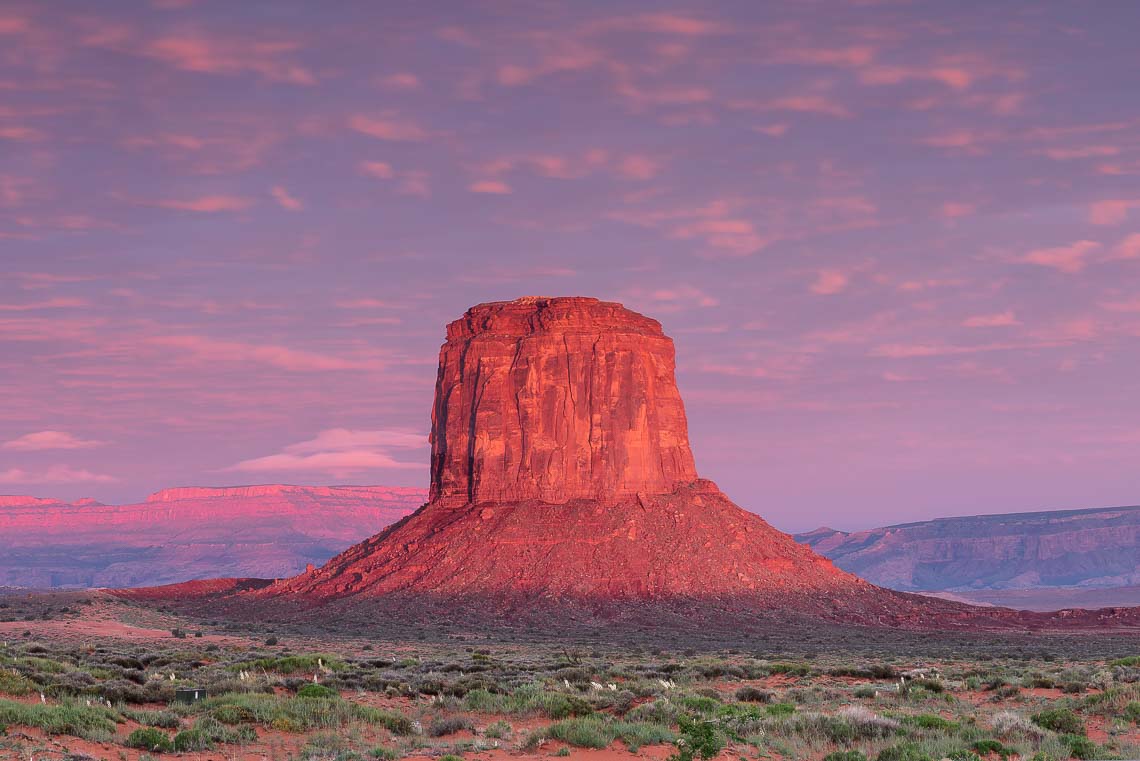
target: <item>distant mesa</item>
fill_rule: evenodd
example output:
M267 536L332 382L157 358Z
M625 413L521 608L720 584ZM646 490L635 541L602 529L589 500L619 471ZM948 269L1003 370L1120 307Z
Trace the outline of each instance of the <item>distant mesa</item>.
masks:
M416 510L427 499L426 489L376 486L319 486L262 485L218 488L183 487L161 490L139 504L104 505L87 498L72 503L26 496L0 496L0 586L49 588L151 586L219 576L287 577L300 572L309 564L318 564Z

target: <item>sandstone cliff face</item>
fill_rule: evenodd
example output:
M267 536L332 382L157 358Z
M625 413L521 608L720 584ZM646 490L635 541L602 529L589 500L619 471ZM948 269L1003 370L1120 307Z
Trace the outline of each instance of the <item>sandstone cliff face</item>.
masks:
M879 595L897 609L896 598L861 581L734 504L711 483L696 477L683 406L674 378L674 349L658 323L617 305L584 298L527 298L475 307L449 326L441 354L433 413L431 502L413 515L317 569L263 590L261 596L301 595L311 600L403 594L450 598L626 600L680 598L835 609L834 599Z
M414 511L426 498L426 490L394 487L314 487L272 485L250 487L169 489L153 494L143 504L103 505L87 500L71 503L27 497L0 497L0 586L61 587L130 586L161 584L215 576L283 577L298 573L311 563L321 563L339 551Z
M452 503L536 500L556 504L576 499L612 500L639 493L667 493L697 477L689 444L684 409L674 376L674 348L657 322L614 304L586 298L530 298L476 306L447 327L447 340L441 350L432 425L432 500Z
M1073 587L1108 588L1140 584L1140 507L1126 507L947 518L849 533L823 529L797 535L796 539L834 560L836 564L873 582L899 590L955 591Z

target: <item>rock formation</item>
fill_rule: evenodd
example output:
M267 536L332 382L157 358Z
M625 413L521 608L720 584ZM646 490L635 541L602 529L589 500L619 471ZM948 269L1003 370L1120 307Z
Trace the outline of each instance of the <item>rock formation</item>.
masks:
M616 305L583 298L525 299L477 306L447 327L447 340L441 350L432 419L432 501L452 504L536 500L554 504L582 498L608 502L639 493L668 493L697 478L681 398L674 379L674 349L659 323Z
M729 501L710 481L698 479L689 445L683 405L674 378L674 346L655 321L614 304L587 298L525 298L514 301L478 305L450 325L441 352L432 423L431 502L417 513L334 558L325 566L265 590L266 595L298 594L317 599L407 593L449 596L517 596L601 599L656 598L820 598L875 590Z
M1140 584L1140 506L944 518L847 533L824 528L796 535L796 539L834 560L841 567L878 584L900 590L965 591L1061 587L1110 588Z
M159 491L140 504L103 505L88 499L70 503L32 497L0 496L0 586L73 587L154 585L215 576L285 577L300 572L308 563L321 563L342 550L416 510L427 497L424 489L393 487L318 487L266 485L224 488L178 488Z

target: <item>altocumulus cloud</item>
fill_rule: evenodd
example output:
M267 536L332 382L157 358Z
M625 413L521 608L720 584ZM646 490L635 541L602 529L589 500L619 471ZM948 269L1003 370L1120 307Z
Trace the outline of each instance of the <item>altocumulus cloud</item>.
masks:
M0 444L1 449L16 451L37 451L63 449L79 449L100 446L103 442L95 440L82 439L66 432L53 430L45 430L26 434Z
M314 438L287 446L279 453L242 461L224 470L231 471L253 472L276 471L317 471L337 475L384 468L421 469L425 463L398 460L391 454L392 450L416 450L426 448L428 438L423 433L398 429L360 430L337 428L320 431Z
M57 484L80 483L108 483L118 481L115 477L97 473L84 469L77 469L64 465L49 466L45 471L30 471L19 468L11 468L0 472L0 484Z

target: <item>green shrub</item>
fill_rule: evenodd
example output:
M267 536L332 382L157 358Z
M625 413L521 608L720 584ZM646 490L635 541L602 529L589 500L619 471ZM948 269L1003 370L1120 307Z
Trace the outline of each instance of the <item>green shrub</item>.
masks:
M172 744L169 736L156 728L149 727L137 729L130 734L124 743L128 747L153 752L167 752L172 750Z
M1017 753L1014 749L1004 746L1000 741L993 739L981 739L974 742L970 745L970 749L979 756L987 756L994 754L1006 758Z
M383 761L395 761L395 759L399 758L399 754L397 751L381 746L376 746L369 751L368 756L374 759L380 759Z
M256 717L253 711L246 707L237 705L221 705L211 710L209 715L222 724L231 725L237 725L256 721Z
M659 725L643 722L631 722L617 721L607 718L591 716L570 718L552 724L540 733L531 736L531 742L535 742L543 736L558 740L577 747L604 749L617 739L623 740L631 751L636 751L643 745L670 742L674 739L674 734L668 729Z
M324 685L313 683L308 683L297 690L297 696L301 698L328 698L332 699L340 697L339 693L335 690Z
M0 725L21 725L35 727L50 735L68 735L95 741L108 741L116 730L117 713L103 706L87 706L74 703L63 703L58 705L28 704L0 699Z
M784 716L789 716L795 713L796 709L795 705L791 703L777 703L766 706L766 712L770 715L775 717Z
M854 750L837 751L827 754L822 761L867 761L867 757L862 751Z
M924 729L934 729L947 731L957 728L957 724L939 716L930 714L921 714L919 715L902 717L901 722L906 725Z
M185 730L180 732L174 736L172 743L173 750L179 752L208 750L212 749L214 743L210 736L197 727L193 729Z
M1128 703L1123 712L1122 716L1127 720L1140 725L1140 701L1133 701Z
M512 732L512 728L510 724L503 720L499 720L487 726L484 732L484 736L496 739L504 739L509 737Z
M1060 734L1085 735L1085 730L1084 722L1070 709L1062 708L1052 708L1033 715L1030 719L1037 725Z
M1140 655L1136 655L1118 659L1111 661L1109 665L1111 666L1134 667L1140 666Z
M4 670L0 670L0 694L16 696L22 696L31 694L39 689L35 682L24 676L13 671Z
M1083 735L1073 734L1063 734L1060 739L1068 749L1073 758L1085 760L1098 758L1098 750L1097 745Z
M876 761L932 761L929 755L923 752L917 744L912 742L906 742L890 746L880 751L876 758Z
M687 716L681 716L679 720L680 737L675 741L678 752L670 757L670 761L692 761L698 755L703 759L711 759L718 755L725 745L725 739L712 722L691 719Z

